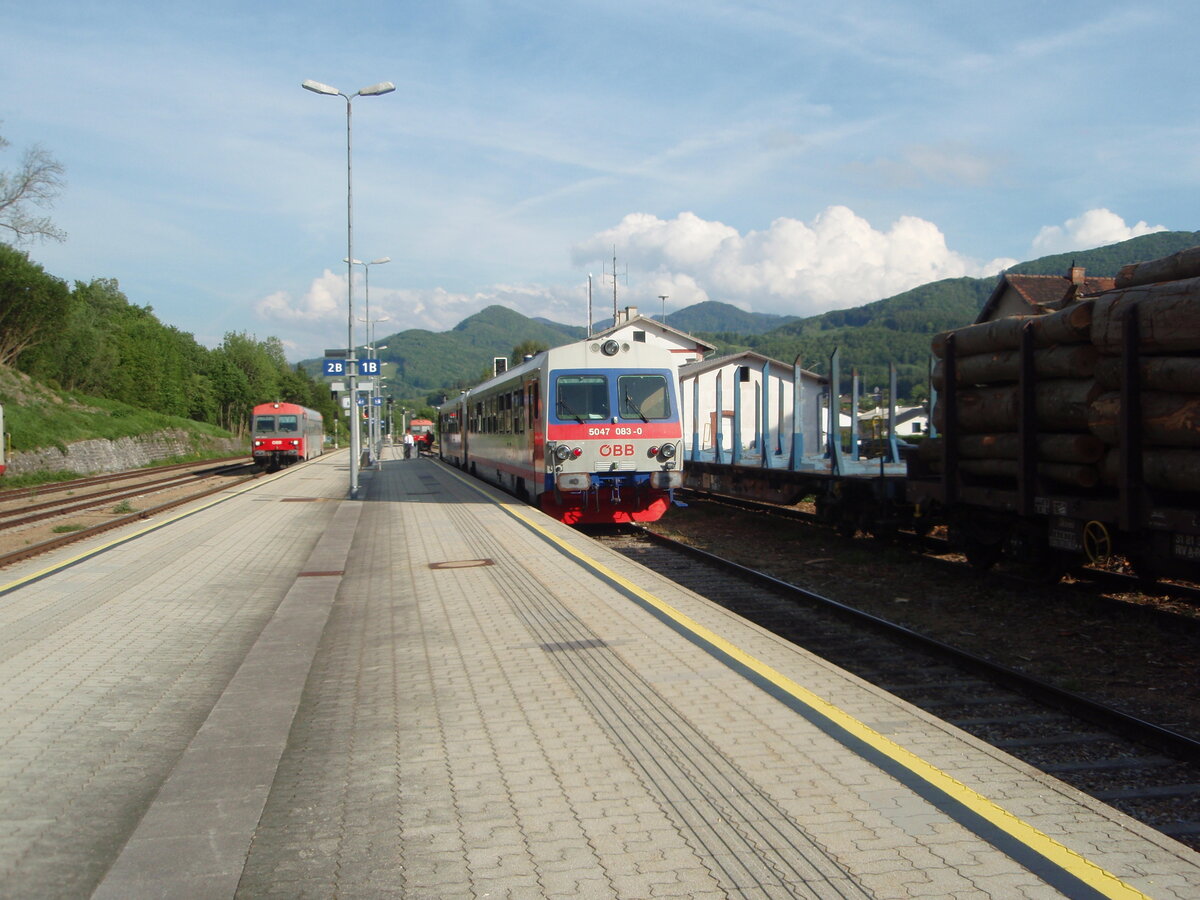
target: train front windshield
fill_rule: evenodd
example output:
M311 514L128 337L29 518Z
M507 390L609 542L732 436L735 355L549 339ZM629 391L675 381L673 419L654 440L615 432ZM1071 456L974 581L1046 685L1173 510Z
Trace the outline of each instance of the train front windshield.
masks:
M256 416L253 430L256 433L268 433L276 431L276 420L274 415L268 415L264 416Z
M610 414L608 383L607 377L602 375L564 375L557 378L556 416L561 419L575 419L580 422L602 420L609 418Z
M623 375L618 378L619 413L622 418L639 418L643 420L670 418L671 414L669 394L666 377L660 375Z

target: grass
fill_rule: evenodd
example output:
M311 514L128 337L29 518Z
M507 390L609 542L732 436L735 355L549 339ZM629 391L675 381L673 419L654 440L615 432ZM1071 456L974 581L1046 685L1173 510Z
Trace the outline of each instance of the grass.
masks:
M71 523L54 526L52 530L53 533L58 534L69 533L82 530L86 527L85 525L76 523Z
M20 475L6 475L0 478L0 487L7 489L25 488L73 480L81 477L78 472L67 470L46 470Z
M129 514L137 511L135 507L127 500L125 500L113 507L112 512L116 514Z
M13 450L19 452L45 447L55 447L65 451L66 445L83 440L133 438L156 432L178 429L188 431L198 448L206 438L229 438L229 433L217 427L185 418L165 415L114 401L56 390L33 382L11 371L0 368L0 402L4 407L4 428L11 436Z

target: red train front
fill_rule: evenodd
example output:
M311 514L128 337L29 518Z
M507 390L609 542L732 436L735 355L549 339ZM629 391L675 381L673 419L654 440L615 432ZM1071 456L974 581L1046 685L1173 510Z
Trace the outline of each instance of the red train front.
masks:
M293 403L275 402L260 404L252 409L251 426L252 456L259 468L275 471L282 467L320 455L324 448L323 416L315 411Z
M676 361L668 350L640 343L588 340L548 350L471 390L441 409L440 448L442 458L539 506L544 512L569 524L612 523L656 520L668 509L671 490L681 484L682 456Z

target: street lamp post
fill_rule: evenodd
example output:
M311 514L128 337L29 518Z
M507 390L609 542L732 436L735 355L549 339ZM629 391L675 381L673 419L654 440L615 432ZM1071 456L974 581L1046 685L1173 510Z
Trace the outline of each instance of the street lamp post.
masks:
M352 145L352 133L351 120L352 100L359 96L376 96L386 94L396 90L392 82L382 82L360 90L352 95L348 95L333 87L316 81L306 80L301 84L304 89L320 94L344 97L346 102L347 166L347 244L348 336L347 345L348 351L347 368L353 425L350 429L350 497L355 498L358 492L359 480L360 429L357 408L357 364L354 351L353 324L353 261Z
M368 438L370 445L368 449L368 457L371 462L378 462L381 440L379 432L379 415L376 407L375 400L379 395L382 371L382 367L378 366L376 376L372 381L372 388L369 395ZM372 320L360 317L359 321L366 324L367 342L364 346L367 360L378 360L378 350L387 349L386 345L379 347L374 346L374 327L377 323L391 321L387 316Z
M367 323L368 329L367 345L368 351L372 349L373 337L370 330L371 326L369 303L369 268L373 265L389 263L391 258L386 256L367 262L349 257L343 260L350 265L361 265L364 269L364 301L366 316L359 320ZM377 417L372 404L368 414L369 444L367 454L369 462L374 462L378 455L378 439L376 423ZM372 403L378 391L374 389L371 394ZM369 352L368 358L372 358Z
M380 375L374 383L372 406L375 416L375 436L377 457L381 457L383 440L382 394L384 382L381 364L380 369ZM379 351L388 349L387 345L373 346L374 358L379 359ZM374 321L376 322L387 321L387 316Z

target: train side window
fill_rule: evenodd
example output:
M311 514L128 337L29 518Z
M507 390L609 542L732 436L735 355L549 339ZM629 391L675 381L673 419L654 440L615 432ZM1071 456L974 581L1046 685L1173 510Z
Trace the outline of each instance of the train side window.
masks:
M540 402L540 388L538 383L534 382L529 387L529 402L528 406L529 424L530 429L534 430L538 421L541 417Z
M610 415L610 410L607 377L602 375L562 375L557 380L556 416L561 419L574 419L580 422L607 419Z
M646 420L670 418L671 412L667 379L661 375L623 375L618 377L619 412L620 417Z

